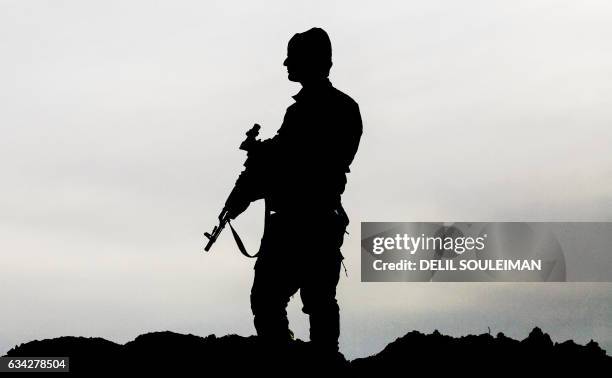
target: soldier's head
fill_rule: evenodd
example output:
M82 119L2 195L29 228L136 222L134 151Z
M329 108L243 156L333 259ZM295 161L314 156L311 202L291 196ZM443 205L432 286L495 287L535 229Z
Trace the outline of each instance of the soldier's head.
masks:
M313 28L304 32L295 34L289 41L287 51L287 57L284 62L288 72L288 79L291 81L304 83L305 82L319 80L323 78L327 78L332 65L332 54L331 43L328 35L322 28Z

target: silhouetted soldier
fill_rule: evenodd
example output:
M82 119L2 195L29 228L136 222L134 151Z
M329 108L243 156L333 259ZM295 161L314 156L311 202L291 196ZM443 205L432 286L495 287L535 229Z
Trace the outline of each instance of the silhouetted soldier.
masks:
M251 306L258 335L268 342L287 342L292 338L285 309L290 299L299 289L303 305L303 311L310 316L310 338L313 345L324 350L338 351L339 309L335 295L343 257L340 251L348 219L341 205L341 195L345 190L346 174L357 150L362 132L362 121L357 103L333 86L327 78L332 65L330 40L325 30L315 28L294 35L289 42L285 62L289 80L301 83L303 88L294 96L295 102L287 110L281 127L273 138L263 141L249 151L246 166L226 204L231 220L243 212L253 200L264 198L266 202L266 226L255 268L255 276L251 294Z

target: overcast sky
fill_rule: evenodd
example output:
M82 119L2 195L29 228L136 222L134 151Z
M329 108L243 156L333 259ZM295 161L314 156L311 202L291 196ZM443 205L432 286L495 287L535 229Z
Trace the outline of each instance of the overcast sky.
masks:
M612 286L608 284L527 284L361 283L359 277L359 221L607 221L612 220L612 4L608 1L399 1L395 2L317 1L302 2L196 1L0 1L0 173L0 355L19 342L64 335L100 336L123 343L144 332L166 330L198 334L254 334L248 299L254 264L237 253L229 235L223 235L211 254L202 254L203 232L210 229L246 158L237 148L245 132L255 121L263 125L262 135L273 136L300 86L287 81L282 61L291 35L317 25L329 31L333 46L332 83L359 102L365 126L361 147L353 164L344 202L352 221L343 251L349 273L338 285L342 317L341 349L351 358L370 354L411 329L459 335L490 330L522 338L537 324L559 341L571 338L583 343L593 338L612 351ZM256 249L262 232L263 204L255 204L236 224L251 250ZM297 297L290 304L291 325L299 337L307 336L307 323ZM302 230L297 238L314 238L313 230Z

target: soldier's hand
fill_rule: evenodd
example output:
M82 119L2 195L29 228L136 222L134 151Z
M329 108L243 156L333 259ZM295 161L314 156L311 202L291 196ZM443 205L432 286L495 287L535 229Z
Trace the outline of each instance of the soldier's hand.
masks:
M250 202L242 196L236 191L233 191L227 201L225 205L225 209L227 210L227 217L230 219L235 219L247 209L250 203Z
M227 215L230 220L236 219L240 214L241 214L248 208L249 204L248 202L239 202L233 204L227 208Z

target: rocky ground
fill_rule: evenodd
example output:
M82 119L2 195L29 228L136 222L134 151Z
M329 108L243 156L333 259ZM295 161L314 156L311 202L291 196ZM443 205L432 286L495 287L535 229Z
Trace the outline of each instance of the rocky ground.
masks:
M576 372L583 376L595 374L609 377L612 370L612 359L593 341L583 346L570 341L555 343L538 328L534 328L527 338L520 341L509 338L500 333L496 336L488 334L472 335L456 338L438 333L426 334L413 331L393 341L378 354L348 362L342 355L326 355L311 349L309 344L298 340L281 348L271 348L260 344L255 336L243 337L235 335L203 337L166 332L155 332L142 335L123 345L100 338L66 337L29 342L15 347L6 354L11 357L24 356L70 356L70 372L90 375L98 373L145 372L174 376L181 372L205 373L214 372L229 374L271 374L296 375L324 373L337 373L343 375L398 373L405 375L420 373L436 376L452 373L482 376L492 376L511 374L551 374Z

